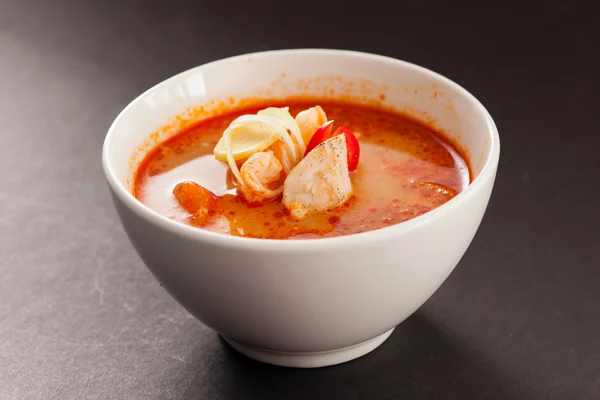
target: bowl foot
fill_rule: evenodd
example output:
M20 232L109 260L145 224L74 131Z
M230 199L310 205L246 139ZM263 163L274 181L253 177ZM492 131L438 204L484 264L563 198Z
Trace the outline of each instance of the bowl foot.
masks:
M395 328L394 328L374 338L358 344L340 349L320 352L308 352L304 353L282 352L266 350L244 344L222 336L224 340L236 350L250 358L269 364L287 367L304 368L315 368L335 365L356 359L372 351L381 345L391 335Z

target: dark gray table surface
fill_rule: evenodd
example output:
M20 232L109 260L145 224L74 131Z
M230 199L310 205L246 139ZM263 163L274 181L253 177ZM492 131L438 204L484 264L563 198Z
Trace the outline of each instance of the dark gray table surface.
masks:
M350 2L200 1L0 1L0 399L10 399L378 399L600 399L600 136L598 113L600 109L600 30L594 11L583 2L559 1L515 2L400 0L389 6L366 0L353 7ZM140 92L173 74L208 61L235 54L288 47L349 48L388 55L426 66L458 82L480 99L498 123L503 146L497 183L482 227L461 263L439 291L376 351L358 361L319 370L292 370L259 364L238 355L173 301L143 266L118 223L101 170L100 155L105 132L118 112Z

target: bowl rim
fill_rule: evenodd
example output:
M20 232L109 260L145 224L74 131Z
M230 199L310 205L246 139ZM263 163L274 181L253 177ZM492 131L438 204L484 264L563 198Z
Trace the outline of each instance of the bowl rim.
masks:
M381 241L414 230L456 210L464 201L480 192L488 179L494 179L500 155L500 141L497 128L490 114L477 98L461 86L440 74L421 66L391 57L358 51L317 48L270 50L243 54L220 59L191 68L168 78L149 88L134 99L119 113L110 126L105 137L102 150L102 163L104 174L113 193L124 205L144 220L175 235L221 247L232 248L242 248L277 251L294 250L343 249L355 245ZM434 209L407 221L370 231L335 237L303 239L269 239L235 236L203 230L171 219L151 209L136 198L117 177L112 168L109 156L109 145L122 118L136 104L152 92L176 80L205 68L223 63L240 61L249 57L256 59L262 57L309 54L314 55L318 53L332 55L358 57L377 63L385 63L415 70L430 77L433 81L440 81L456 90L474 104L485 120L491 149L478 176L461 192L449 201Z

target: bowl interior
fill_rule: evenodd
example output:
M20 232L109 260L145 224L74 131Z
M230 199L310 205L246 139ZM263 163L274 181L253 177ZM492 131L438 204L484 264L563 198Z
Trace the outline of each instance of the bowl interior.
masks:
M493 155L497 134L494 124L483 106L468 92L444 77L415 65L390 58L355 52L331 50L287 50L250 54L221 60L186 71L161 83L139 96L120 114L111 127L106 139L104 152L105 164L116 179L126 190L131 191L135 170L148 151L182 128L220 112L224 112L261 99L282 99L301 96L385 106L426 122L441 131L466 154L475 179L483 170Z

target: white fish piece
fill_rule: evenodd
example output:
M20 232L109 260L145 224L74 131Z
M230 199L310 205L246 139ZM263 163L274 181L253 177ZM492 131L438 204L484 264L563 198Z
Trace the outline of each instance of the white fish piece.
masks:
M301 219L312 213L321 212L338 207L346 202L352 194L352 186L348 169L346 140L345 135L337 135L316 146L307 156L291 170L284 183L282 203L294 218Z

